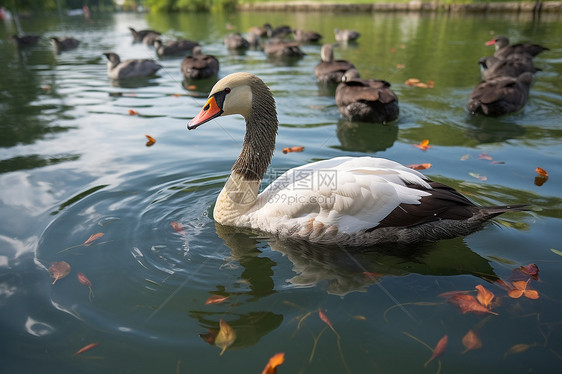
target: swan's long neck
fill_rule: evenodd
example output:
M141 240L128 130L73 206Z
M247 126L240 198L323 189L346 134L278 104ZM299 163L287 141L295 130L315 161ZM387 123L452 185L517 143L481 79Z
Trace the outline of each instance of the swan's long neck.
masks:
M214 219L220 223L241 226L237 220L243 214L251 209L255 204L259 189L260 183L271 161L273 155L278 126L277 113L275 107L275 102L267 86L260 81L252 85L252 102L251 111L246 114L246 130L242 150L232 169L232 173L217 199L214 211Z

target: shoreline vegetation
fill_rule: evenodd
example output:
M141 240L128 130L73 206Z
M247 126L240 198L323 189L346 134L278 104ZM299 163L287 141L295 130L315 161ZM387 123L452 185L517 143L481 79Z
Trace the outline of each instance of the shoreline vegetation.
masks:
M535 13L562 13L562 1L534 1L492 2L464 3L445 3L437 1L426 1L412 0L412 1L393 3L346 3L311 1L265 2L244 3L235 5L235 9L239 11L279 11L290 12L294 11L305 12L327 12L331 13L344 12L432 12L471 13L505 12L514 13L524 12Z

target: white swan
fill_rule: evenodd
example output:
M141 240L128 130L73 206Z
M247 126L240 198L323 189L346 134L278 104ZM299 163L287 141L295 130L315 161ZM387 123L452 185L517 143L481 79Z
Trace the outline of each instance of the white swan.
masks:
M452 188L430 180L418 172L390 160L368 157L341 157L307 164L287 171L258 195L260 183L272 158L278 126L275 102L269 89L259 77L248 73L235 73L225 77L215 84L202 111L189 122L188 129L193 129L219 116L240 114L246 119L246 132L241 153L234 165L231 174L217 199L213 217L219 224L260 230L284 238L303 240L315 243L354 246L366 246L386 242L411 242L449 238L470 233L480 228L485 221L508 210L523 210L524 206L478 207Z

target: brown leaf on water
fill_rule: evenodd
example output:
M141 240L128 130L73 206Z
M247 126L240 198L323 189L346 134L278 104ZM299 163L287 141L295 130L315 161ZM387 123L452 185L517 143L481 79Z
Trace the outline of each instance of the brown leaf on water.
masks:
M56 281L65 277L70 273L71 269L70 265L66 262L65 261L62 261L58 262L52 262L51 265L48 270L50 274L51 277L55 279L52 284L54 285Z
M420 80L416 78L410 78L405 81L405 84L411 86L416 86L414 85L420 82Z
M474 296L466 294L457 294L448 299L447 301L453 304L458 306L463 314L470 312L479 313L490 313L495 315L499 315L496 313L491 311L487 308L478 302Z
M539 270L538 266L535 264L531 263L531 264L524 266L520 266L519 270L524 273L530 276L536 280L538 280L538 276Z
M97 234L92 234L83 244L84 246L88 246L93 242L98 239L104 236L104 233L95 233Z
M396 67L398 69L404 69L405 67L405 65L403 64L397 64Z
M169 223L171 224L171 225L174 230L182 235L185 235L186 233L183 228L182 224L178 222L173 221Z
M546 170L540 167L537 167L536 170L537 174L538 174L543 177L548 177L548 174Z
M216 304L221 303L227 299L229 298L229 296L213 295L212 295L205 301L205 305Z
M293 152L303 152L305 148L304 146L294 146L292 147L287 147L282 149L282 152L285 154Z
M438 342L433 350L432 356L429 359L424 365L424 367L428 367L427 366L430 362L444 354L448 344L448 337L446 333Z
M491 161L494 159L489 155L485 153L481 153L478 158L481 159L483 159Z
M94 348L98 346L100 344L96 342L93 343L91 343L83 347L73 354L75 356L81 354Z
M225 350L233 344L236 339L236 334L229 324L222 319L219 322L219 327L220 327L219 331L214 340L214 344L221 349L221 357Z
M148 147L152 146L156 141L153 137L149 135L145 135L145 136L148 140L147 139L146 146Z
M128 111L129 115L133 116L134 115L138 115L139 113L139 112L132 109L131 109Z
M477 299L483 306L488 307L493 299L494 298L494 294L483 286L478 284L475 288L478 290Z
M275 374L277 373L276 368L282 364L283 364L284 360L284 353L278 353L273 356L270 359L266 366L262 372L262 374Z
M480 339L476 333L471 329L472 330L469 330L467 334L463 337L462 342L465 348L467 348L461 353L463 354L471 350L478 349L482 347L482 343Z
M406 167L413 169L414 170L423 170L428 169L433 165L430 163L423 163L419 164L411 164Z
M529 278L527 281L516 281L512 282L513 288L508 291L508 296L512 298L519 298L524 295L526 297L530 299L538 299L539 295L537 291L533 289L528 288L528 284L530 280Z

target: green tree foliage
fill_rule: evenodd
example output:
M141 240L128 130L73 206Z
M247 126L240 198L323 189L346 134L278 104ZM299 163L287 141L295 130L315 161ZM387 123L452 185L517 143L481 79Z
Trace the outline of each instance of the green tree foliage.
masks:
M146 0L144 5L152 11L160 12L161 11L200 11L207 10L232 9L238 2L238 0Z
M77 9L82 8L83 5L87 5L91 9L115 9L115 4L114 0L0 0L0 8L1 6L18 11L38 11L57 10L60 5L60 9Z

